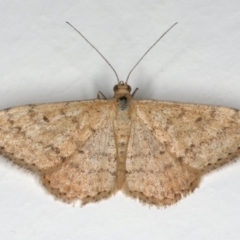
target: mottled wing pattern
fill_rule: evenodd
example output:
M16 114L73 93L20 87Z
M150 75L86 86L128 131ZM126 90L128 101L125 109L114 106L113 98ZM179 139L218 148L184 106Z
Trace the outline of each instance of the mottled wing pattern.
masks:
M114 191L116 164L116 150L113 130L114 106L111 101L101 100L83 101L24 106L7 109L0 112L0 149L1 153L23 167L38 171L40 174L46 187L57 196L66 200L81 199L94 200L93 197L98 195L98 199L105 197Z
M134 100L132 104L134 110L132 118L133 123L129 142L126 163L126 168L127 172L126 176L125 191L130 196L136 197L145 202L160 205L172 204L197 186L199 179L202 174L220 166L226 163L240 155L240 111L229 108L210 106L154 101L155 100Z

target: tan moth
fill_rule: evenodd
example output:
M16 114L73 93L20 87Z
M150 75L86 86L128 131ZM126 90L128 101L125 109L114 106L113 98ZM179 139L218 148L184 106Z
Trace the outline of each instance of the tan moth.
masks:
M136 198L145 203L161 206L173 204L192 191L197 187L202 175L235 159L240 155L240 111L226 107L212 106L150 100L136 100L131 92L131 88L128 84L128 79L132 71L150 50L175 24L152 45L152 46L137 63L129 74L125 83L119 80L117 74L110 64L96 48L83 36L82 37L100 54L113 70L117 77L118 83L114 88L114 97L108 100L99 92L98 99L92 100L20 106L0 111L0 152L14 162L39 174L44 186L57 197L66 201L81 200L82 204L102 200L121 190L128 196Z

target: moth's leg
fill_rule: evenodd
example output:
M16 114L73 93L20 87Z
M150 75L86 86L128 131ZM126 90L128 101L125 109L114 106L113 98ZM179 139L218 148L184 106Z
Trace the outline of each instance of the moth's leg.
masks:
M136 88L132 94L132 96L133 98L136 92L137 92L138 88Z
M97 99L102 99L107 100L107 99L104 94L100 91L98 91L97 95Z

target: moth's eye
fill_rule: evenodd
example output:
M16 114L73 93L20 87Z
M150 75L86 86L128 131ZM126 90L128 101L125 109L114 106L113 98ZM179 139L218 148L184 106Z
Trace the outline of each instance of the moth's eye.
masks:
M113 90L115 93L118 89L118 85L115 85L113 89Z
M131 88L128 84L128 86L127 90L130 92L131 92Z

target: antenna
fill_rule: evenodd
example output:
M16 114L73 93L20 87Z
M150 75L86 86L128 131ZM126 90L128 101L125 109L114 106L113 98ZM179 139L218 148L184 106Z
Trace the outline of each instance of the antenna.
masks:
M128 80L131 74L136 67L147 54L160 40L161 39L168 33L166 32L168 32L179 22L177 22L173 24L168 30L163 33L165 34L162 34L156 42L148 49L140 59L134 66L129 73L126 80L125 84L129 83L128 82Z
M74 30L80 34L82 38L96 50L103 59L104 59L114 72L117 78L118 83L120 83L120 81L117 73L113 67L109 62L101 53L94 45L87 40L81 32L76 29L73 25L68 22L66 22L67 24L71 26Z

